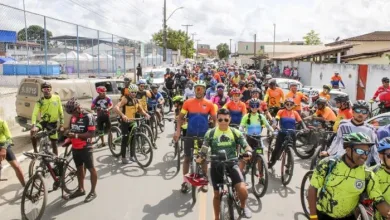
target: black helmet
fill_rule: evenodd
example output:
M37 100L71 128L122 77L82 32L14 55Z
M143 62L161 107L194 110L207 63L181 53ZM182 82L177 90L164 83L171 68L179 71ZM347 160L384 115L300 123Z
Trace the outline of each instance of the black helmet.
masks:
M349 96L347 94L343 94L341 95L336 97L335 100L337 102L348 102L349 100Z
M152 89L156 89L160 87L159 86L155 84L153 84L149 87Z
M318 105L319 104L323 104L324 106L327 102L327 99L323 97L319 97L321 98L318 98L316 102L317 104Z
M261 91L259 88L254 88L251 90L251 94L255 93L259 93L260 95Z
M73 97L74 98L72 98L67 102L65 106L65 110L68 114L72 114L79 106L80 108L80 105L77 100L77 99Z
M276 80L274 79L272 79L269 81L269 85L276 85Z
M352 109L354 110L359 108L363 108L364 109L369 110L369 106L367 102L364 100L356 100L353 104Z
M41 85L41 88L52 88L51 84L50 83L45 81L45 83L44 81Z
M387 82L389 82L390 81L388 77L383 77L382 79L382 83Z

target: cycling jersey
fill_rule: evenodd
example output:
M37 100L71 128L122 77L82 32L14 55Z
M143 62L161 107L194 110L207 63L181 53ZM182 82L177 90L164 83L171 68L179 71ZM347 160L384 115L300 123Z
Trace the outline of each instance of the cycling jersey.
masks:
M373 97L374 101L379 95L380 94L384 92L389 92L390 94L390 87L386 88L382 85L383 86L379 86L374 95Z
M308 100L308 97L302 93L300 92L293 93L292 91L291 91L286 94L285 99L290 98L292 98L293 99L296 106L295 105L294 110L299 111L303 110L302 109L301 102L304 100Z
M231 78L232 84L238 85L240 81L240 77L238 76L236 77L234 76Z
M214 79L218 81L217 82L221 83L222 81L221 82L221 78L219 74L220 73L215 73L214 75Z
M217 94L217 90L215 88L211 87L207 89L206 92L206 99L210 100L211 98L212 97L216 95Z
M192 89L186 88L183 96L186 101L186 99L195 98L195 93L194 89Z
M331 80L331 84L333 88L339 88L339 83L341 83L345 88L345 86L340 75L336 76L335 74L334 76L332 76Z
M219 96L220 95L216 95L211 98L211 102L212 102L218 106L218 109L225 105L226 103L230 101L230 98L229 97L225 95Z
M102 97L98 96L92 101L92 105L91 108L97 107L103 109L107 109L113 105L112 102L112 100L108 97L100 98Z
M155 93L157 94L151 94L151 95L150 99L149 97L147 101L148 107L152 107L153 108L157 106L157 104L159 104L158 100L163 98L162 94L159 92Z
M378 141L379 141L386 137L390 137L390 124L379 128L376 133L377 133Z
M12 139L11 134L7 124L5 121L0 119L0 144L3 144Z
M138 112L139 104L138 100L137 99L133 99L129 97L126 97L127 101L126 105L124 105L122 111L126 116L126 117L130 119L134 119L135 118L135 114Z
M203 99L199 100L199 99L194 98L185 101L181 110L182 115L186 115L187 113L188 121L187 137L188 135L197 136L204 136L208 129L208 116L210 115L215 117L216 113L214 106L209 100Z
M165 80L165 87L168 89L174 89L174 83L175 81L173 77L168 76Z
M50 122L48 123L60 121L60 124L64 124L64 115L61 101L59 96L52 94L51 97L47 99L43 97L35 104L31 120L32 124L36 124L37 120L38 114L40 114L41 120L45 122Z
M297 121L298 122L301 122L302 120L299 114L294 110L288 111L290 110L282 109L283 110L279 110L275 118L279 120L280 120L280 127L282 130L285 129L293 129L295 130Z
M264 98L264 101L267 102L268 106L271 107L280 107L281 105L281 103L283 103L285 99L283 90L279 88L275 88L275 89L268 88L266 92L266 94Z
M245 103L241 102L243 101L235 102L231 100L222 107L230 111L231 121L232 124L240 124L242 117L247 113L247 109Z
M204 139L203 145L209 147L212 155L217 155L219 150L225 150L226 152L227 158L230 159L237 157L237 148L236 143L243 147L249 146L248 145L244 137L241 132L237 129L229 127L226 131L222 131L217 127L212 129L211 129L205 134ZM214 133L213 137L210 133ZM234 132L235 134L232 133Z
M325 105L324 109L317 109L317 110L313 116L321 117L326 121L334 121L332 122L336 121L336 116L331 108L330 108L326 106Z
M78 117L74 116L71 117L70 124L70 131L73 133L77 134L81 134L85 133L89 131L94 131L96 130L93 115L85 111L82 111ZM82 149L82 148L91 146L91 139L85 140L78 138L72 138L71 140L73 149Z
M252 114L253 113L249 113L245 115L244 116L241 121L240 126L244 128L249 135L260 135L262 131L262 127L267 126L268 130L270 127L267 120L266 119L263 115L258 113ZM248 122L248 118L249 120L249 125Z
M315 169L310 182L313 187L317 189L318 195L316 209L334 218L342 218L352 214L358 204L360 195L365 191L366 191L370 199L374 199L374 205L378 204L384 200L380 190L377 177L368 169L364 165L355 168L351 168L344 162L344 158L339 159L327 157L319 162L319 163ZM328 161L331 159L335 160L330 171L329 165L331 163ZM366 187L366 182L368 183Z
M319 97L322 97L328 100L329 101L331 97L329 94L322 91L322 92L319 93Z
M376 144L377 146L378 140L375 132L375 128L367 123L363 123L362 125L355 125L351 119L349 120L343 120L341 121L335 138L327 151L329 155L342 155L345 153L345 149L343 147L343 136L347 134L361 132L367 134ZM366 162L367 165L370 165L371 162L374 161L379 165L380 161L377 150L377 147L371 147L370 149L370 153Z
M335 123L333 127L333 131L336 132L337 132L337 130L341 121L342 120L347 119L351 119L353 117L352 110L353 109L347 108L343 110L341 109L338 110L337 119L336 117Z
M151 96L150 92L146 90L142 90L144 91L138 91L136 95L137 100L138 98L139 103L144 110L147 110L147 102L148 98L146 97Z
M384 165L381 165L376 171L374 170L376 176L379 182L379 185L380 191L382 194L385 200L389 205L390 203L390 175L385 169ZM380 213L376 210L375 217L375 219L383 219L380 217L382 217ZM376 167L377 166L373 167L376 168Z

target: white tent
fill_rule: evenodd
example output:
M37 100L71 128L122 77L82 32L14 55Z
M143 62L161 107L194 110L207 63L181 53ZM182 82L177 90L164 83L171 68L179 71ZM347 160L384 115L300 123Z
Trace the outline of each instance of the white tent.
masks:
M94 58L94 57L87 53L83 53L79 54L79 59L82 60L92 61Z
M100 60L108 60L106 59L111 60L115 60L115 58L108 54L104 53L102 54L100 54L99 57Z
M66 60L66 56L65 53L61 53L51 58L52 60L57 61L65 61Z

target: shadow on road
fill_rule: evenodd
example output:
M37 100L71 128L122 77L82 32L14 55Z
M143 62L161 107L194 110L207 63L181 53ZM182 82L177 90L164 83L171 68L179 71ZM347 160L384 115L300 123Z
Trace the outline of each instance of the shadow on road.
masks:
M7 204L10 205L19 205L21 202L21 200L20 200L22 196L23 190L24 189L19 182L13 184L7 185L3 188L1 188L0 193L0 201L2 201L0 204L0 206ZM6 195L9 194L13 194L13 196L11 195Z
M261 198L256 198L252 193L250 194L249 195L247 201L247 207L254 213L260 213L262 209L262 203L260 199Z
M307 218L303 212L297 212L295 213L294 214L294 220L307 220L308 218L308 216Z
M151 204L146 204L143 209L143 212L147 214L141 219L144 220L157 220L160 216L161 215L165 215L174 214L175 217L178 218L182 217L186 215L191 211L192 211L192 200L190 195L187 196L182 194L179 190L172 190L172 194L167 197L163 199L157 204L153 206L149 205Z
M294 158L294 160L295 164L299 164L303 169L308 170L310 169L311 159L312 158L306 159Z
M276 193L278 193L282 198L286 198L289 194L295 194L296 192L291 188L287 186L282 185L281 180L279 176L276 176L275 172L270 172L269 175L269 181L268 185L267 194Z
M68 211L83 204L85 204L84 201L84 197L76 198L79 199L80 199L80 201L76 203L69 205L66 204L69 203L74 200L70 200L68 201L61 199L63 198L59 197L53 201L49 204L47 204L45 213L43 217L43 219L53 220L57 219L55 217L67 212Z

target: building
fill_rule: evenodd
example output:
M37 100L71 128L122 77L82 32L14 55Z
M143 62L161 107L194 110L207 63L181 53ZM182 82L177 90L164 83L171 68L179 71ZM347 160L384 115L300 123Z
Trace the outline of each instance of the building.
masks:
M210 50L210 45L206 44L199 44L198 43L197 48L202 49L206 49Z
M27 60L27 56L33 58L34 54L32 54L36 51L42 51L43 48L42 45L34 42L17 41L17 34L15 31L1 30L0 31L0 56L7 57L11 57L18 61L23 60Z

